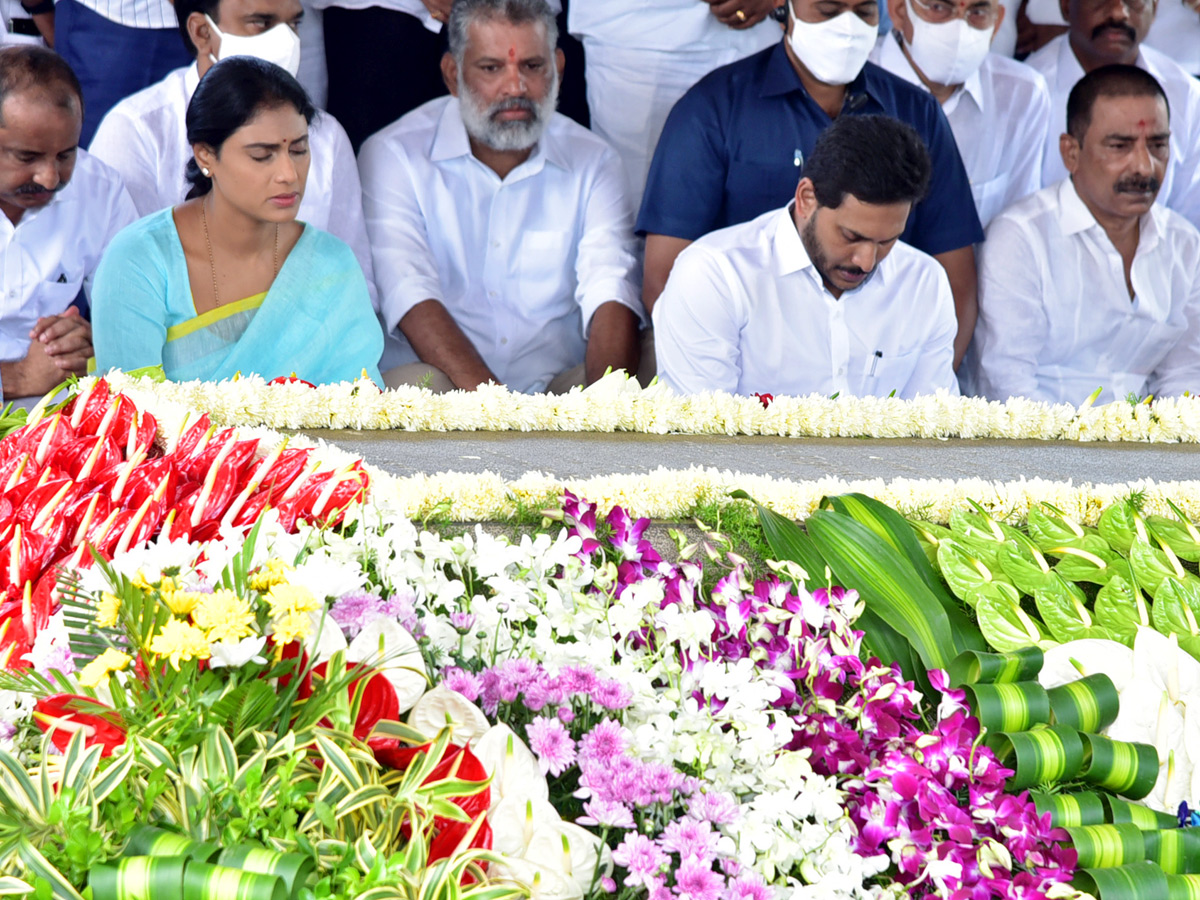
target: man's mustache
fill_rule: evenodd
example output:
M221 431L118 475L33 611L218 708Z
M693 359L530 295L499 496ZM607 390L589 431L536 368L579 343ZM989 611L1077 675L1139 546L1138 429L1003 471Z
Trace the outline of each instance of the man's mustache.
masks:
M1093 31L1092 35L1093 39L1099 38L1103 32L1110 30L1120 31L1128 37L1130 41L1136 41L1136 33L1132 27L1126 24L1111 20L1096 27Z
M1151 176L1146 178L1132 177L1120 180L1115 184L1114 188L1117 193L1133 193L1137 194L1152 193L1157 193L1161 185L1160 179Z
M493 119L502 113L510 111L518 110L530 113L535 120L538 114L537 104L529 98L517 97L497 102L488 109L488 117Z
M13 194L20 195L24 195L51 194L59 192L67 187L67 182L63 181L53 188L48 188L33 182L26 183L12 191Z

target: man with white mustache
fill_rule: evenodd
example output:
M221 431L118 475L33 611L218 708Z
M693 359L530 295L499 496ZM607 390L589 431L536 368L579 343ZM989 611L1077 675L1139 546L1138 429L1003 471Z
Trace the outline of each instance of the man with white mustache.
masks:
M889 115L914 127L927 146L933 162L933 182L927 198L914 208L902 240L937 258L946 270L954 296L959 326L955 344L957 362L969 342L976 315L976 275L973 245L983 238L967 177L952 133L935 98L867 61L878 37L879 9L877 0L789 0L783 8L785 36L773 47L718 69L703 78L674 106L655 151L636 228L646 236L643 300L651 310L680 251L705 233L747 221L784 204L792 195L800 171L818 136L840 115Z
M638 294L636 244L623 171L617 154L597 136L554 111L563 64L554 15L546 0L454 0L448 21L449 52L443 59L441 71L452 96L431 100L366 140L359 156L365 212L386 328L406 338L406 360L383 374L387 385L425 384L435 390L470 389L492 381L522 392L559 392L597 379L608 369L638 370L638 329L644 319Z
M1041 188L1042 151L1050 121L1050 97L1044 79L1027 65L988 51L1005 18L1005 9L998 0L888 0L895 29L881 38L872 55L872 61L894 74L929 91L938 100L947 117L968 174L979 218L985 227L1003 208Z

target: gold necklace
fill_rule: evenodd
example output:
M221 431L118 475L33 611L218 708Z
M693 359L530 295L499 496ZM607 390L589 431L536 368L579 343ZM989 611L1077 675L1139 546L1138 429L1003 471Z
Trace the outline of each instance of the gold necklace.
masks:
M214 256L207 223L206 208L207 199L205 197L201 204L202 223L210 265L215 306L219 307L221 303L219 295L218 284ZM279 273L279 226L277 222L275 226L273 261L273 280Z

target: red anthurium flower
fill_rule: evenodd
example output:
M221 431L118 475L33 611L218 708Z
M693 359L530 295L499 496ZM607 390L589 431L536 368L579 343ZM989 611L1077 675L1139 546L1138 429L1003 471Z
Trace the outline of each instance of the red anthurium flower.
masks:
M428 861L434 862L451 856L459 846L471 828L472 823L443 820L438 820L447 822L444 826L436 827L434 835L430 843ZM491 849L493 838L491 827L485 818L472 840L465 849ZM460 882L465 885L474 881L465 872Z
M289 376L278 376L267 383L273 385L280 384L298 383L314 389L316 386L312 383L300 378L294 372Z
M768 408L774 398L772 394L768 393L756 393L753 395L758 398L761 404L764 408Z
M86 737L85 745L89 747L97 745L102 747L102 756L109 756L125 742L126 734L115 711L95 711L100 705L94 699L79 695L59 694L39 699L36 704L34 718L42 732L51 732L51 742L61 751L65 751L74 732L83 729Z
M383 674L376 672L368 681L360 704L359 713L354 726L354 734L357 739L366 741L376 724L383 720L396 721L399 716L399 702L394 688L389 680ZM314 667L313 674L325 678L328 664L322 663ZM347 689L352 697L361 677L351 682ZM347 664L348 673L362 667L356 663ZM322 724L329 724L327 719Z

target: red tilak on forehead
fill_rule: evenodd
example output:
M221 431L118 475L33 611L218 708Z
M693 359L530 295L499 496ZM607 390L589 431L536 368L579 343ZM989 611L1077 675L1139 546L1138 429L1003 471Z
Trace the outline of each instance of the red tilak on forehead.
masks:
M513 61L516 57L516 52L514 47L510 47L508 54L508 58Z
M1146 120L1139 120L1138 127L1140 131L1145 131L1147 126Z

